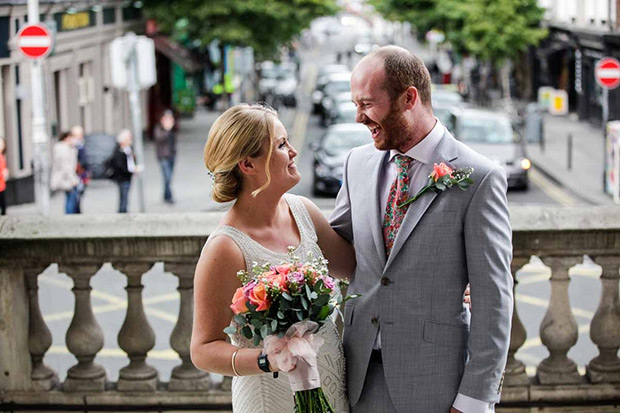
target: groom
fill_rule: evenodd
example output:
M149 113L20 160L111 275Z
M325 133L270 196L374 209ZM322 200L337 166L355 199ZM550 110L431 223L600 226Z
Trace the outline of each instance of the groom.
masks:
M353 413L388 412L446 413L450 412L481 413L493 412L500 395L504 369L508 351L512 311L511 232L506 196L507 182L502 168L454 139L432 113L430 75L422 61L401 47L387 46L362 59L353 70L351 82L352 98L357 107L356 121L365 124L371 130L374 144L354 149L345 160L343 182L331 220L332 227L355 246L357 266L349 292L362 294L361 298L346 303L344 343L347 366L348 392ZM439 193L429 191L409 205L399 206L427 184L434 165L443 162L454 170L473 167L473 183L466 192L455 186ZM472 314L463 304L463 294L468 282L471 286Z

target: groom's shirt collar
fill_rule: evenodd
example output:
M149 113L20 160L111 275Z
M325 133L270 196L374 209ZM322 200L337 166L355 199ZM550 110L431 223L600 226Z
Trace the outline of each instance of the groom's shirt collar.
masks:
M432 162L432 157L438 144L441 140L444 134L445 128L437 118L436 123L432 130L416 145L410 149L410 150L403 154L410 157L421 163L428 165ZM399 150L390 150L390 155L389 162L392 162L394 158L397 154L402 154Z

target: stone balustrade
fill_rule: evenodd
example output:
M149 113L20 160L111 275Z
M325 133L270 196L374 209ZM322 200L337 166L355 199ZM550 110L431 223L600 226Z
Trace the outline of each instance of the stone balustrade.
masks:
M221 217L219 213L200 214L67 216L50 218L36 217L9 217L0 219L0 407L49 406L72 408L78 406L156 408L160 410L195 407L204 410L230 410L230 379L215 384L208 373L196 369L190 361L189 350L193 311L193 271L204 242ZM513 275L537 255L551 270L550 284L551 298L540 328L540 339L550 354L536 368L534 375L529 376L517 353L526 341L526 330L519 316L519 305L515 302L511 339L500 411L525 411L532 406L567 406L616 405L620 403L620 295L620 209L612 207L549 209L534 207L512 208L514 258L512 264ZM145 314L142 277L156 262L164 262L165 271L177 276L180 305L176 324L170 336L170 347L179 355L179 363L173 370L169 382L162 382L158 371L149 362L148 353L155 345L155 334ZM104 263L109 263L126 277L127 304L125 318L117 337L119 348L127 355L128 364L120 370L117 382L110 382L105 369L97 363L97 355L104 346L104 334L96 319L91 301L91 279ZM38 276L53 262L72 280L75 303L72 320L65 337L66 347L77 362L63 374L65 381L59 382L59 374L45 364L45 355L52 343L52 335L40 311ZM569 269L582 261L585 255L601 266L601 299L590 326L590 338L600 351L586 366L579 366L567 355L577 341L578 329L569 298ZM579 367L585 368L585 375L580 374Z

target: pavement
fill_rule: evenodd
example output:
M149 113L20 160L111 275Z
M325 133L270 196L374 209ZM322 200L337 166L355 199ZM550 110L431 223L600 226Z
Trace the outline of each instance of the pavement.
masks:
M577 197L591 205L608 205L613 204L612 197L603 191L603 182L605 159L605 142L602 128L577 119L576 115L556 116L544 113L544 136L543 143L528 144L528 155L535 168ZM569 162L569 135L572 136L572 160Z
M144 169L141 173L144 188L145 212L155 213L201 212L222 210L227 208L229 204L217 204L211 197L211 180L204 165L203 156L204 147L211 126L219 115L220 111L209 111L200 107L193 118L184 118L179 120L179 131L177 135L177 154L172 181L172 190L175 204L165 203L163 199L163 176L156 155L155 147L152 141L144 140ZM83 214L116 213L118 209L119 193L116 182L105 179L91 180L82 201L81 209ZM50 215L64 215L65 196L62 191L51 195L50 206ZM139 212L138 181L134 175L129 195L128 213ZM38 209L35 203L7 207L7 215L38 214ZM289 131L293 121L294 111L286 108L279 111L281 119Z

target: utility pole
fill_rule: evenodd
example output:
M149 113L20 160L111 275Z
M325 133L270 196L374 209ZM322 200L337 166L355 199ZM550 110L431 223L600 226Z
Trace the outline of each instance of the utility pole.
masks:
M44 216L48 216L50 212L50 192L49 188L50 170L49 140L46 131L46 121L45 117L43 80L41 64L41 59L36 59L31 61L31 90L32 112L32 139L34 150L34 160L35 198L39 212ZM39 5L38 0L28 0L28 24L39 24Z

